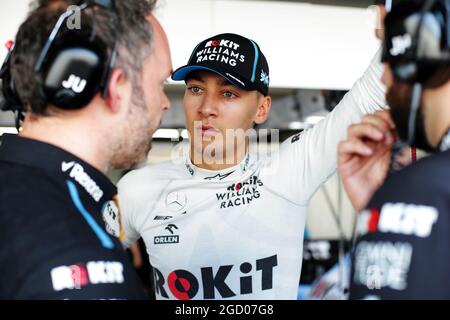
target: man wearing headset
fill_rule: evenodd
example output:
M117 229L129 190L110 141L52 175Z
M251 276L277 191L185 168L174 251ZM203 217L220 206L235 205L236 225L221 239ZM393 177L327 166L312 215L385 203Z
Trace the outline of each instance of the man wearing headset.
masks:
M383 80L387 87L387 100L391 108L390 113L381 113L364 119L363 123L350 128L348 140L339 145L339 170L349 197L358 210L365 209L360 216L357 232L359 236L354 253L350 299L450 299L450 253L448 249L450 220L450 198L448 182L450 178L448 167L450 162L450 109L448 103L450 96L450 2L446 0L426 1L407 1L398 5L386 16L384 52L385 69ZM431 152L432 155L399 172L392 174L385 180L391 156L391 148L396 139L395 129L405 144Z
M200 42L193 51L187 65L175 70L172 79L186 82L184 101L187 128L190 133L190 153L175 162L171 161L134 171L126 175L119 183L119 194L122 207L125 232L125 245L129 245L141 236L145 242L155 274L155 291L157 299L296 299L302 259L302 243L308 203L314 193L336 169L338 141L345 138L347 125L360 121L362 115L380 110L385 106L384 89L380 81L381 71L380 57L375 57L367 70L328 117L311 129L296 135L281 144L279 152L268 157L262 157L249 151L249 143L244 134L267 119L271 105L269 93L269 68L265 57L257 43L240 35L227 33L213 36Z
M3 108L26 113L19 136L5 135L0 146L0 264L0 299L107 299L146 298L143 288L130 264L119 239L124 236L115 187L104 174L109 168L127 168L144 159L149 151L151 138L159 124L163 111L169 107L169 102L163 90L165 81L171 72L170 52L164 31L152 14L153 4L143 0L100 0L82 3L74 9L68 8L72 1L41 1L21 26L16 37L15 46L2 69L1 77L7 105ZM66 23L72 14L80 14L81 29L69 29Z

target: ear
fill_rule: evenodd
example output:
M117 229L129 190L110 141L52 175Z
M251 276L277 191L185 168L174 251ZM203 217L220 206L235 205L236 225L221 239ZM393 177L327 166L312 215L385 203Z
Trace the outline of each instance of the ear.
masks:
M266 121L270 111L271 105L271 97L269 96L263 96L262 94L258 94L258 109L254 121L257 124L261 124L265 122Z
M109 108L111 112L116 113L120 111L120 106L122 105L122 101L125 100L127 87L129 84L124 72L122 69L117 68L113 70L111 74L110 79L108 86L108 93L105 101Z

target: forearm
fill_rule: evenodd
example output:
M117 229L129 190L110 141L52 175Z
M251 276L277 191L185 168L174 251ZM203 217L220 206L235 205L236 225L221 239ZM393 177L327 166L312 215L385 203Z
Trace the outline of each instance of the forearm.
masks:
M383 72L383 65L381 62L381 50L380 48L372 59L370 64L362 76L353 86L349 94L354 101L355 106L360 109L361 115L373 113L387 108L385 98L385 93L386 89L381 80Z
M352 88L330 114L313 128L305 132L303 139L304 143L306 159L304 167L304 187L311 191L308 196L311 197L324 181L336 171L337 165L337 149L339 142L345 139L347 135L347 129L352 124L360 122L363 116L386 108L385 97L385 87L381 81L383 67L380 61L380 52L377 52L362 77L358 79Z

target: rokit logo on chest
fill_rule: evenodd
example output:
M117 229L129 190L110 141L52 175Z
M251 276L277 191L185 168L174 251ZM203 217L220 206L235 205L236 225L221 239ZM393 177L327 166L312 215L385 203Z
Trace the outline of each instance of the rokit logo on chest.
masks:
M256 176L251 176L250 178L243 182L238 183L230 185L225 193L220 193L216 194L217 200L220 201L220 208L224 209L248 204L254 200L259 198L261 194L257 187L263 186L263 182Z
M169 272L165 276L158 268L154 267L155 292L158 297L168 299L170 294L177 299L182 300L189 300L194 298L211 299L232 298L238 295L245 295L273 289L275 271L278 265L278 256L274 255L251 262L246 261L236 265L223 265L212 267L202 267L197 273L190 270L179 269ZM203 295L199 294L200 288L203 288Z

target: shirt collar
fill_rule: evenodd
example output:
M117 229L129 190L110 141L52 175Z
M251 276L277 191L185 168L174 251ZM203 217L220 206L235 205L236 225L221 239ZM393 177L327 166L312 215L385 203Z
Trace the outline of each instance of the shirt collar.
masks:
M226 169L220 170L209 170L201 168L193 164L191 160L189 155L186 156L184 165L185 165L188 174L194 178L199 179L210 180L214 180L225 181L236 174L240 175L244 173L250 169L254 163L255 157L249 153L247 153L243 160L238 164L232 167Z
M441 141L440 146L440 151L442 152L446 151L450 149L450 129L449 129Z
M101 172L76 156L53 145L35 140L10 134L3 134L2 141L0 147L0 161L2 161L38 169L44 171L50 176L60 178L65 182L70 181L79 187L87 193L87 198L101 210L104 204L113 199L117 192L115 185Z

